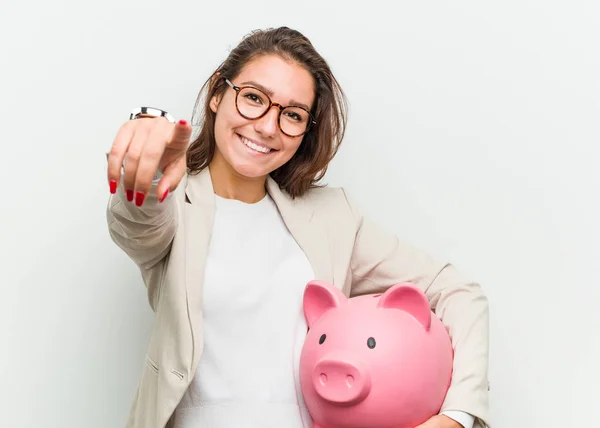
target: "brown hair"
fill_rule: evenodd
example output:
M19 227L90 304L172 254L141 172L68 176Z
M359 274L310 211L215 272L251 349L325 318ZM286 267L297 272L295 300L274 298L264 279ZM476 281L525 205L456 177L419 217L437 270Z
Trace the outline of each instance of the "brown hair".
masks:
M330 162L336 154L345 132L347 119L347 105L345 95L326 61L315 49L309 39L297 31L286 27L281 27L276 29L256 30L245 36L238 46L233 49L227 58L203 85L195 105L194 112L199 108L202 93L206 92L201 114L199 135L193 140L187 152L187 167L190 174L198 173L209 165L215 153L215 115L210 108L210 101L216 94L219 98L228 87L224 79L233 80L248 62L260 55L276 54L287 60L291 60L306 68L312 74L315 84L315 100L311 112L317 123L303 137L303 141L294 156L285 164L271 173L271 177L293 198L303 195L309 188L318 187L317 183L324 175Z

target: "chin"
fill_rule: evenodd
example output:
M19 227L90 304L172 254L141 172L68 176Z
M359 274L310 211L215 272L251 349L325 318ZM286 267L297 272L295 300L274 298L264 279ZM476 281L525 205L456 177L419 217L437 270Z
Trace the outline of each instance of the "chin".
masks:
M261 168L256 165L252 165L247 163L233 163L232 166L235 172L239 175L246 178L251 179L257 179L265 177L269 175L273 171L270 169Z
M249 179L257 179L266 177L274 170L278 167L279 163L276 162L276 166L273 162L264 163L266 162L242 156L234 150L234 151L228 153L228 156L225 156L225 160L237 175Z

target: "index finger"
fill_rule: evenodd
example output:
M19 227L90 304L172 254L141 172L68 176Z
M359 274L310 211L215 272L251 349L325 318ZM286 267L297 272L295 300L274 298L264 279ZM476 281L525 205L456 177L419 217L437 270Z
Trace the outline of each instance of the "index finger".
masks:
M187 121L182 119L177 122L173 130L170 138L167 145L170 149L178 150L186 150L189 143L192 131L191 125L190 127Z

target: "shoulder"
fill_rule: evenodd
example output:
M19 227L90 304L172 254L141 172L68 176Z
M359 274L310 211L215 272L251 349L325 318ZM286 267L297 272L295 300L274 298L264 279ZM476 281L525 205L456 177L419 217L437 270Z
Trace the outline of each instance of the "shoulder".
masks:
M344 188L340 187L321 186L309 189L305 194L298 198L298 200L310 206L315 209L328 206L331 207L343 207L347 205Z
M356 206L345 188L339 187L322 186L313 188L308 191L299 199L310 207L314 211L329 217L338 217L343 216L358 221L360 216L357 210Z

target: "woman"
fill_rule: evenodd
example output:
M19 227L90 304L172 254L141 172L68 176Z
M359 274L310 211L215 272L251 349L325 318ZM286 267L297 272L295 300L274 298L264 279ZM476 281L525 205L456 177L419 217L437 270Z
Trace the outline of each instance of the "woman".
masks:
M382 291L396 283L410 280L424 290L433 309L449 329L455 350L453 379L441 412L420 428L484 427L487 423L488 302L479 286L460 277L451 265L434 261L425 254L377 228L359 213L343 189L320 187L316 184L332 159L345 132L345 97L326 62L303 35L286 27L255 32L244 39L205 83L206 97L202 106L201 131L190 145L191 125L141 114L123 124L114 141L108 160L108 178L111 194L107 213L110 236L139 265L156 320L128 427L294 427L310 426L298 384L298 356L306 330L302 312L302 296L305 283L316 278L331 282L349 296Z

